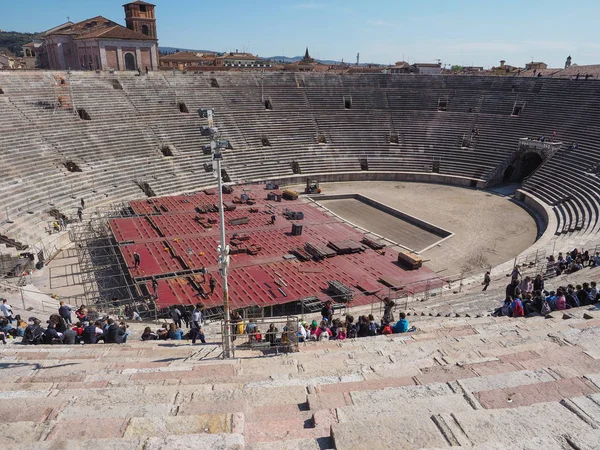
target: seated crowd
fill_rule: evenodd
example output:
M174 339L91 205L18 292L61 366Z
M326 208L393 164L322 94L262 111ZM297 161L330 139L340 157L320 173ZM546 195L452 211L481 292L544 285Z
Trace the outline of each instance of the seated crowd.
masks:
M558 311L596 304L600 299L600 294L595 281L574 285L560 286L554 291L544 290L544 281L539 273L532 281L528 275L520 281L515 276L506 287L506 296L503 304L492 313L493 316L523 317L540 316L545 316L553 311Z

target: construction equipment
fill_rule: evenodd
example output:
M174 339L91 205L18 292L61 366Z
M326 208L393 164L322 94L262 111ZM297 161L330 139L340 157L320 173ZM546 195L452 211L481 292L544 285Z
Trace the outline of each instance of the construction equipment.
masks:
M321 189L320 189L318 181L313 179L308 178L307 177L306 182L305 194L308 194L321 193Z

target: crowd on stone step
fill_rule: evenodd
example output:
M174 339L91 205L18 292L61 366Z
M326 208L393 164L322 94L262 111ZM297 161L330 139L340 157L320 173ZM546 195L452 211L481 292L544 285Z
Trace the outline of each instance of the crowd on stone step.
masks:
M206 344L203 326L203 317L202 313L204 306L199 302L195 307L191 315L184 308L183 311L178 307L172 307L168 313L173 322L169 324L165 320L156 331L152 331L151 327L146 327L141 336L141 341L162 340L191 340L194 345L199 338L201 343ZM182 320L189 331L184 333L182 326Z
M388 296L383 299L384 307L384 312L381 322L377 322L372 314L359 316L357 320L351 315L347 315L343 318L333 318L334 310L331 300L326 302L321 311L322 321L319 323L314 319L309 326L304 321L300 326L299 336L303 340L320 340L324 339L343 340L349 338L354 338L410 332L415 330L415 328L410 328L405 313L401 312L398 321L394 323L393 311L396 304Z
M563 273L573 273L588 267L592 268L600 266L600 252L596 252L595 255L590 255L589 251L575 248L571 252L567 252L565 256L561 251L556 258L551 254L547 259L547 275L557 276Z
M560 311L578 307L596 304L600 299L600 294L595 281L574 285L560 286L554 291L545 290L543 277L539 274L532 280L530 276L526 276L521 279L518 267L516 267L512 275L511 281L506 288L506 296L503 304L492 313L493 316L524 317L545 316L553 311Z

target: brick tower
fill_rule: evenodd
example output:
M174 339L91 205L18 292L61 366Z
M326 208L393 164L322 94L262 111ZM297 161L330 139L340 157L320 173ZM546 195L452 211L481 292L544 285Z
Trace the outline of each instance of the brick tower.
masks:
M155 14L155 5L139 0L124 5L126 17L126 24L127 28L134 31L151 37L157 39L156 21Z

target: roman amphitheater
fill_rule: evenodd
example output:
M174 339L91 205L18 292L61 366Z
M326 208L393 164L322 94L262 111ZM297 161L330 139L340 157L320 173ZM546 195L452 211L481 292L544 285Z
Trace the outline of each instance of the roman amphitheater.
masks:
M544 275L547 290L597 280L599 267L556 276L547 271L547 257L576 248L598 253L600 166L600 83L591 80L482 76L353 75L273 72L240 73L0 71L0 270L0 294L23 319L56 313L59 300L118 317L126 306L141 316L142 323L130 323L131 336L124 345L23 345L12 338L0 351L3 380L0 395L8 406L0 412L2 441L11 448L68 449L102 445L141 448L289 449L424 448L600 449L600 316L597 304L528 318L493 317L489 314L503 302L511 271L518 264L523 275ZM222 176L232 191L225 194L227 238L231 245L231 307L263 327L275 322L280 330L300 320L320 320L323 303L333 299L336 314L382 316L384 296L396 300L395 314L405 310L414 332L352 339L297 343L293 350L273 353L250 339L236 346L234 359L221 358L223 299L217 263L218 222L210 140L201 130L209 124L197 111L213 108L215 124L228 147L223 151ZM141 330L168 316L169 306L193 306L201 296L205 308L207 345L194 346L185 341L140 341ZM407 251L424 265L411 270L397 261ZM210 296L205 271L214 276L218 288ZM484 272L491 271L491 287L482 293ZM281 200L292 190L302 195Z

